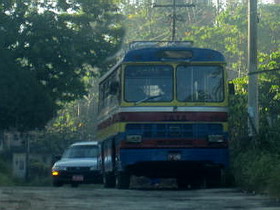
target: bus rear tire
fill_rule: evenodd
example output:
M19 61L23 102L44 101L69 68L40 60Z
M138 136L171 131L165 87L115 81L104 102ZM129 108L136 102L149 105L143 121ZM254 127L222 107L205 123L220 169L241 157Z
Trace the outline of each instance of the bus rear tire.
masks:
M119 172L116 177L116 187L119 189L128 189L130 186L130 174L126 172Z
M78 183L72 182L71 185L72 188L76 188L80 185Z
M107 188L114 188L115 186L116 181L114 180L116 179L113 173L111 172L107 172L109 173L105 173L103 177L104 187Z
M178 189L183 190L189 189L190 185L190 183L186 180L188 179L181 178L177 178L176 180Z

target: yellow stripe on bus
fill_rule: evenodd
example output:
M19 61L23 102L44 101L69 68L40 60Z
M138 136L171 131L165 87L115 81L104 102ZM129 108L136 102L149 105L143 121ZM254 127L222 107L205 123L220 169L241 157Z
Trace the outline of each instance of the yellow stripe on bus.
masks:
M154 124L154 122L129 122L125 123L121 122L123 123L115 123L108 127L104 129L97 131L97 139L102 140L106 139L113 136L117 135L118 133L125 132L126 123L127 124L148 124ZM201 124L213 124L218 123L223 125L223 130L224 132L228 132L228 123L226 122L223 123L219 122L210 122L212 123L206 122L195 122L196 124L198 123ZM172 124L193 124L194 122L161 122L157 122L157 124L167 124L165 123Z

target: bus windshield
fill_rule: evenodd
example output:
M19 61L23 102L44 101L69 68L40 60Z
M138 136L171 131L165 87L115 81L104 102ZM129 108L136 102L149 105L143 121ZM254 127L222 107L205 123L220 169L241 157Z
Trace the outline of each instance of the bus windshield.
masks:
M185 102L220 102L224 100L224 96L223 73L223 68L219 66L185 66L181 65L177 67L177 73L176 71L177 77L177 97L178 101Z
M62 157L63 158L93 158L97 157L99 153L99 149L98 146L92 145L76 145L78 146L73 146L66 150Z
M173 70L172 66L164 65L130 65L125 68L125 101L130 102L157 102L155 101L163 102L167 102L173 100Z

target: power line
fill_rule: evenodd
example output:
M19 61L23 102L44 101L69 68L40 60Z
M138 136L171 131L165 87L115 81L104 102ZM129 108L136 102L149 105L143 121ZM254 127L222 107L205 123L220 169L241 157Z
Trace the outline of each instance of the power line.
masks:
M176 19L177 21L176 14L176 8L179 7L195 7L195 4L178 4L174 3L177 1L173 0L173 4L159 5L154 3L152 6L153 7L162 7L160 8L172 7L172 39L170 40L175 41L176 25Z

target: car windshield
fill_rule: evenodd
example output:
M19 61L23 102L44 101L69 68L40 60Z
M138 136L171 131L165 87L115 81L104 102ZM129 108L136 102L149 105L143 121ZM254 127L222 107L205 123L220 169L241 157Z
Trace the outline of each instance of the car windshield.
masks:
M177 97L178 101L187 102L220 102L224 100L224 95L223 74L222 67L218 66L183 66L181 65L177 67Z
M76 145L78 146L73 146L66 150L62 157L63 158L90 158L97 157L99 153L99 151L98 146L94 145Z
M162 102L167 102L173 100L173 69L171 66L163 65L132 65L126 67L125 72L125 100L128 102L153 102L157 101Z

